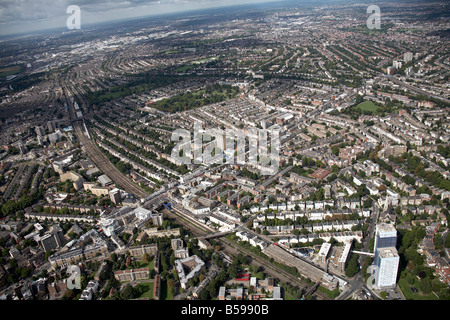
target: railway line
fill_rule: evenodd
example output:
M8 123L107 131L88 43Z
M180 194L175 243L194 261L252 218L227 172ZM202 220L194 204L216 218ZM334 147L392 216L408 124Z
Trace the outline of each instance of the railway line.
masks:
M89 158L97 165L99 169L109 177L115 184L129 193L134 195L135 198L141 199L147 197L149 194L145 191L136 185L116 168L100 150L93 140L88 137L85 132L85 127L83 119L79 119L76 114L73 104L69 100L69 96L68 88L64 85L62 86L68 107L69 115L76 135L81 144L83 145Z
M77 136L80 142L85 148L87 154L98 167L103 172L118 186L123 189L127 192L134 195L135 197L140 199L148 196L148 193L143 190L137 186L120 172L108 159L100 150L96 144L86 136L80 122L78 122L73 124L74 129Z
M226 251L235 255L238 253L242 253L252 258L252 263L264 267L264 272L272 276L273 277L290 284L295 285L300 288L303 292L312 291L305 283L298 278L284 270L269 262L265 259L241 247L229 240L225 238L221 238L217 240L224 246ZM330 298L320 291L316 291L313 295L322 300L330 300Z
M164 209L163 212L170 216L172 216L177 219L179 219L182 221L178 221L181 225L187 229L191 230L196 236L204 236L210 233L216 231L212 229L195 220L195 219L186 215L182 213L178 210L172 210Z

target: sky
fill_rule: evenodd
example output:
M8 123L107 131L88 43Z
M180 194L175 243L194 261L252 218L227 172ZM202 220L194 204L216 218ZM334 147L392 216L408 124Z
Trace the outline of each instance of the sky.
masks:
M62 28L67 28L67 21L73 12L67 13L67 8L71 5L77 5L80 9L80 27L83 28L83 24L89 24L114 20L153 15L224 6L269 2L275 1L273 0L0 0L0 35L23 33L45 29Z

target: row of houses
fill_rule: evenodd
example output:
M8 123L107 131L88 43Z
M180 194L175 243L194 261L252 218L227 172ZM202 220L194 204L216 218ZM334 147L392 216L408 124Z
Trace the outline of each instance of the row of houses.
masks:
M46 204L42 207L45 208L54 208L52 209L58 210L66 208L70 211L78 211L83 213L87 213L92 210L96 213L102 213L104 210L104 208L100 206L93 206L77 205L73 205L65 203L60 203L58 204Z
M428 194L423 194L414 196L404 197L400 197L398 194L394 193L387 192L387 196L385 197L381 197L378 199L378 203L381 207L381 205L385 205L387 201L394 207L401 205L402 206L422 206L424 201L428 201L432 199L431 198ZM426 207L430 207L428 206L423 206Z
M258 223L254 221L253 227L256 228L258 227L262 229L263 228L271 234L290 234L294 230L299 230L304 229L308 231L313 233L323 231L339 231L348 230L350 231L353 227L364 224L364 221L360 220L349 220L347 221L337 221L320 223L316 223L308 225L302 225L298 224L275 226L263 226Z
M24 217L28 219L36 219L40 221L46 220L59 221L73 221L80 222L97 223L98 219L92 216L76 215L66 215L56 214L34 213L26 213L25 212Z
M175 228L168 230L158 230L158 228L149 228L144 230L140 233L136 239L136 241L142 241L148 238L155 237L159 237L157 238L163 237L180 236L180 228Z
M305 217L312 221L320 221L329 219L333 219L337 217L347 220L346 217L354 213L357 213L359 217L370 217L370 210L351 212L343 211L345 212L333 211L328 210L326 211L318 211L306 212L302 213L296 212L295 214L277 215L276 216L272 215L267 215L267 220L276 219L281 220L290 219L295 222L299 217ZM265 216L260 216L254 221L264 221L266 220Z
M344 208L355 209L361 208L361 199L353 199L341 198L336 200L328 199L330 200L316 201L303 201L299 200L289 201L281 203L258 206L254 206L250 208L251 213L258 212L264 212L269 209L274 210L299 210L303 211L308 210L326 209L328 205L328 207Z
M131 281L149 279L150 274L150 270L147 266L147 268L133 269L126 270L122 270L114 272L114 278L120 282L125 281Z
M294 245L309 243L313 242L316 239L321 239L325 241L325 242L329 242L332 238L339 242L347 243L348 242L354 240L361 242L363 236L362 231L344 231L342 232L335 232L313 233L307 235L291 236L282 236L278 237L278 241L277 242L281 245L291 246Z
M255 217L255 221L275 220L273 219L282 220L290 219L294 221L298 218L306 217L310 220L323 220L327 218L332 218L336 216L345 217L353 214L357 214L361 217L370 217L371 209L358 210L344 209L337 209L333 210L320 210L308 212L292 211L286 211L279 213L274 213L260 214Z

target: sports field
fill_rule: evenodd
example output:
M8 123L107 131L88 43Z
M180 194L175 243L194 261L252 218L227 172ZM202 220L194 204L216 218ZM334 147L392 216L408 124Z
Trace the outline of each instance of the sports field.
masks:
M23 66L21 65L11 65L13 66L1 67L0 68L0 77L6 77L10 75L17 74L23 71Z

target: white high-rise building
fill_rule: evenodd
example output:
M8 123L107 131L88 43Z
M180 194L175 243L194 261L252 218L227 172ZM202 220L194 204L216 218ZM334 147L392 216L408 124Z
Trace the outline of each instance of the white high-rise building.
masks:
M406 52L404 55L404 62L406 63L412 61L413 57L413 53L411 52Z
M119 189L117 188L115 188L109 192L110 198L110 199L113 203L118 204L122 201L121 197L121 193Z
M54 121L48 121L47 124L48 129L50 133L55 131L56 130L56 126Z
M389 247L396 247L397 239L397 231L394 225L387 223L381 223L376 226L375 239L374 247L375 259L374 261L376 261L377 255L377 249Z
M375 286L377 289L390 288L395 287L396 283L397 276L399 263L399 256L397 251L395 247L387 247L385 248L379 248L378 251L377 259L375 262L377 269L375 273Z
M36 126L35 129L36 134L39 136L43 136L45 135L45 131L43 127L41 126Z

